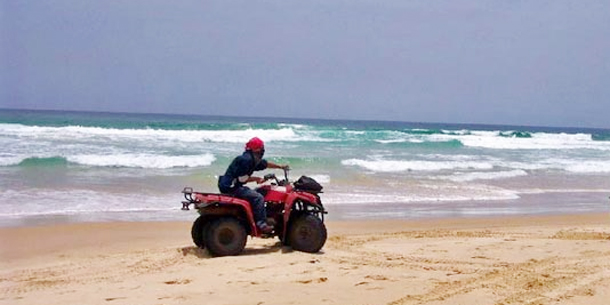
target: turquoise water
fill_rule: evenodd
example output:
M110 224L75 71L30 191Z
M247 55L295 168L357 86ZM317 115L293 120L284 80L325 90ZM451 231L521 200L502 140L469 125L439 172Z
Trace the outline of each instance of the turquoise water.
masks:
M301 175L312 176L326 187L321 199L330 211L330 219L451 217L608 211L610 190L610 130L591 129L357 121L335 121L271 118L242 118L176 115L0 110L0 205L0 225L25 225L48 222L128 220L190 220L194 215L180 211L180 191L185 185L207 192L216 192L216 177L223 172L232 159L243 151L244 142L256 135L266 142L266 158L279 163L288 163L293 169L290 174L294 180Z

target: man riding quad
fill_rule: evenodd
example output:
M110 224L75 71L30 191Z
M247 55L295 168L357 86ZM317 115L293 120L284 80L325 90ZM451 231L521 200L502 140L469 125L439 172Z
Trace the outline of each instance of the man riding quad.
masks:
M239 198L247 200L251 205L257 227L264 233L271 233L273 230L273 226L267 223L264 199L263 195L256 191L244 185L249 182L263 183L265 180L260 177L252 176L254 171L260 171L269 168L288 169L289 165L280 165L263 159L264 151L264 142L256 136L246 143L244 152L233 160L227 169L224 175L220 176L218 182L218 186L221 193L232 195Z

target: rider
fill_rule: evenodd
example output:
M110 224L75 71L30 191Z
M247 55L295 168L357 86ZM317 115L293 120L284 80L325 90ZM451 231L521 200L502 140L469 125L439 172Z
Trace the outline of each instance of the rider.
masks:
M264 233L270 233L274 227L266 223L266 212L263 195L243 185L249 182L256 182L259 184L265 182L264 178L252 176L253 172L263 170L267 168L274 168L289 169L288 165L279 165L262 158L265 151L263 141L256 136L247 142L245 146L245 150L242 155L236 157L229 166L224 175L219 177L218 186L221 193L228 194L247 200L251 205L256 223L257 227Z

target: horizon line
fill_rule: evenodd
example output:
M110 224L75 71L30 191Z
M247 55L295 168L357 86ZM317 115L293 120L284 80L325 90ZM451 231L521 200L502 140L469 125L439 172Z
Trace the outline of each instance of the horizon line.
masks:
M283 117L261 116L224 115L222 114L179 113L151 112L110 111L104 110L85 110L63 109L43 109L21 108L6 108L0 107L0 110L17 111L59 112L88 113L113 114L148 115L167 115L171 116L206 117L255 119L258 120L264 119L275 120L286 120L299 121L312 120L326 122L359 122L382 123L396 123L420 125L452 125L456 126L503 127L546 129L570 129L593 130L603 130L610 131L610 128L600 127L561 126L537 125L504 124L492 123L474 123L452 122L437 122L431 121L425 122L407 121L376 119L345 119L339 118L335 119L327 118L297 117Z

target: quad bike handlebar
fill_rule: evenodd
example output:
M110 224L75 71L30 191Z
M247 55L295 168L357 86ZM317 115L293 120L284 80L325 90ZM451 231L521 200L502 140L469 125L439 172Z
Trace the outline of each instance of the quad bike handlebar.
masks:
M288 173L290 169L288 168L283 168L284 174L284 178L283 180L279 180L275 174L273 173L266 174L263 178L265 180L262 182L265 182L269 180L274 180L277 185L282 186L289 184Z
M266 174L263 178L265 182L266 181L273 179L277 181L278 180L276 176L274 175L276 174L271 173L270 174Z

